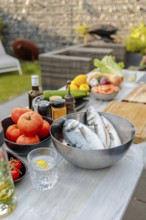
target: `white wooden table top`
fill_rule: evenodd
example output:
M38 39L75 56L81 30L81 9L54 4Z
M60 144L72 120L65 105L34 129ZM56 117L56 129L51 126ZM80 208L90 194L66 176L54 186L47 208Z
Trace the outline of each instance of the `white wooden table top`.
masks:
M43 191L34 190L31 185L29 174L20 182L16 184L16 192L18 204L15 210L5 219L12 220L54 220L118 220L122 219L142 172L143 168L142 154L145 143L140 144L132 144L125 157L115 165L109 168L98 170L86 170L75 167L58 155L58 159L59 181L52 190ZM106 106L107 102L98 101L91 97L90 104L92 104L100 111ZM134 87L129 87L123 86L119 94L116 99L120 100L124 96L130 92Z

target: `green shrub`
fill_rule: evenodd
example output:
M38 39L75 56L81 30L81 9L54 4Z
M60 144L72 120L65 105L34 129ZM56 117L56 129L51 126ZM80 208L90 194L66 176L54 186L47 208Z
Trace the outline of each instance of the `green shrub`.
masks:
M141 24L131 30L131 32L128 38L126 38L125 43L127 52L137 52L142 54L146 54L146 26L143 24Z

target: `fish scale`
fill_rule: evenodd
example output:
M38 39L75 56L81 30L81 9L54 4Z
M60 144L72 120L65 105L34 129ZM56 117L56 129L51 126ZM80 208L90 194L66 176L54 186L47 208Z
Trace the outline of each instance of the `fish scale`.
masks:
M108 119L103 116L100 117L102 118L104 123L105 123L105 126L111 138L110 148L116 147L120 145L121 145L121 141L119 137L117 132L114 127L109 121Z
M74 119L69 119L65 121L63 125L63 135L66 142L70 145L74 147L85 149L92 149L94 150L99 149L104 149L104 147L101 141L97 135L89 128L85 125L78 121Z
M110 145L110 137L107 131L106 130L105 126L99 114L95 109L94 107L90 106L88 106L87 109L86 114L87 120L87 124L90 126L94 126L94 130L97 135L98 135L102 142L104 146L104 148L108 149Z

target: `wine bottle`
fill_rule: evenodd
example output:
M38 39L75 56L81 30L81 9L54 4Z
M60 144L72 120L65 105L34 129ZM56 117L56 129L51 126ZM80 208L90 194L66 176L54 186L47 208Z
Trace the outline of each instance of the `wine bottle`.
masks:
M34 98L43 94L39 87L39 80L38 75L32 75L31 78L32 90L28 92L30 93L28 93L29 107L30 109L34 110L33 107L32 103Z

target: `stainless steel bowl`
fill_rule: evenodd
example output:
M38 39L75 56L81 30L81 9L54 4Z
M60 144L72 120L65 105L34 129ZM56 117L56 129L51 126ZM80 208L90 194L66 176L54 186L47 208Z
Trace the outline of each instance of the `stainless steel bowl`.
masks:
M122 142L122 145L115 147L115 148L99 150L85 150L66 145L62 143L63 137L62 130L64 121L67 119L75 119L80 121L81 122L86 124L86 114L85 112L82 112L78 113L73 113L59 119L52 123L51 128L50 135L51 133L51 138L56 148L63 157L69 162L79 167L89 169L98 169L108 167L114 164L122 158L125 154L133 141L135 133L135 129L134 127L129 121L122 117L113 114L101 112L100 114L104 116L113 124L117 131Z

